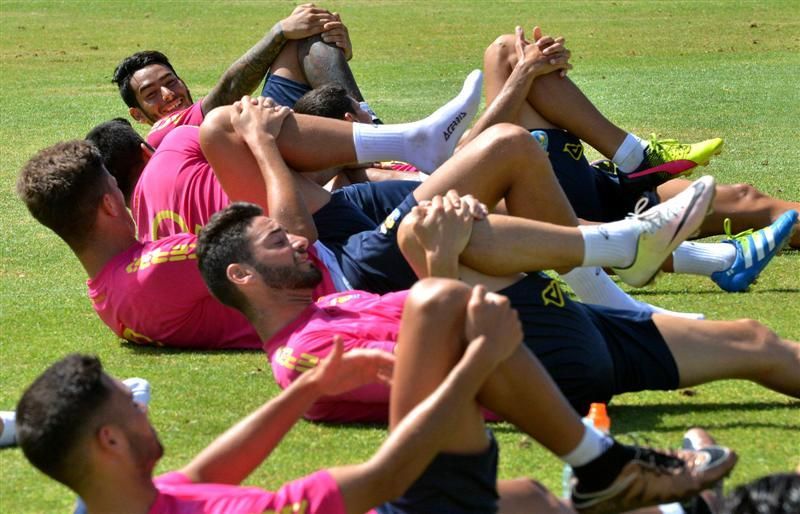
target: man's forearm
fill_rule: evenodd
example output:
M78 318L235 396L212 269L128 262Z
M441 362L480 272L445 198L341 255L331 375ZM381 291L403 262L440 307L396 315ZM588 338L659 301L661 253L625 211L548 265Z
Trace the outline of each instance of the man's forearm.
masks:
M305 198L301 190L300 181L305 179L289 169L274 142L268 142L248 141L248 145L251 149L260 169L266 187L267 203L269 210L269 216L275 219L290 233L305 236L311 243L317 240L317 232L312 217L305 203Z
M272 64L287 42L279 21L270 30L262 39L229 67L208 95L203 99L202 110L204 114L219 106L232 104L243 96L252 93L264 77Z
M450 278L458 279L458 274L459 266L458 255L453 256L450 252L434 251L425 250L425 254L426 268L428 277Z
M181 471L194 482L233 484L238 484L265 460L284 436L321 395L313 379L313 374L306 373L278 395L225 432L215 440Z
M459 142L459 146L463 146L490 126L500 123L516 123L521 108L526 99L535 78L533 70L533 65L524 61L519 61L506 81L498 95L464 138Z

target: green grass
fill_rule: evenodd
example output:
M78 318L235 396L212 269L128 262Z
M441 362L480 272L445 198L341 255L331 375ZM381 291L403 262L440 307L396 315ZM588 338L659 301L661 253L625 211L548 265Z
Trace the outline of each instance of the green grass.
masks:
M109 80L117 61L137 49L158 48L167 53L197 97L208 91L224 68L293 7L292 2L101 2L4 2L0 4L0 353L0 408L12 408L25 386L50 363L70 351L98 352L113 375L147 377L155 387L151 415L168 450L158 472L180 466L232 422L277 392L264 356L258 353L185 353L141 349L119 343L94 315L85 294L84 272L63 243L32 220L12 192L17 170L34 151L59 140L82 137L94 124L127 113ZM722 182L749 181L768 193L800 200L797 127L800 73L800 11L795 3L782 1L734 2L638 2L617 0L552 2L350 2L324 3L342 13L355 45L354 71L368 100L384 120L403 121L423 116L452 95L470 70L481 66L483 49L495 37L519 24L540 24L550 33L566 35L574 57L573 80L619 125L646 136L653 132L689 140L719 135L726 139L725 153L708 169ZM800 461L800 404L745 382L727 381L686 391L620 396L610 408L613 432L646 438L656 445L675 445L688 425L706 425L724 443L735 447L742 458L729 483L740 483L766 473L793 469ZM708 280L670 276L636 296L668 308L706 312L710 317L760 319L790 339L800 340L800 254L791 251L778 258L751 294L721 294ZM269 487L322 466L356 461L369 456L385 435L380 427L330 427L301 422L269 460L248 481ZM31 469L18 450L0 451L0 512L55 512L68 510L73 495ZM561 465L509 426L499 425L502 477L530 475L558 489Z

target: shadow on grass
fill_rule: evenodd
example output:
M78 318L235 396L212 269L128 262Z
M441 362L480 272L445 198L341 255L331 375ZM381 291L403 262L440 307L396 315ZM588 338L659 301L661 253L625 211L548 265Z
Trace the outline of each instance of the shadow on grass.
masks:
M139 344L124 340L120 340L120 347L129 352L137 355L146 356L174 355L181 354L213 355L222 353L235 355L238 354L250 354L256 352L263 353L261 349L202 349L188 348L184 349L166 346L148 345Z
M671 290L657 289L659 290L645 291L637 290L633 291L636 297L655 296L683 295L687 295L687 290L683 289L675 290ZM748 291L747 294L760 294L783 293L796 293L800 292L800 288L759 288L757 287L752 290ZM720 290L693 290L689 292L693 295L721 295L730 294ZM732 294L739 294L737 293L729 293Z
M773 428L791 430L800 430L800 422L770 422L769 413L794 409L800 409L800 401L793 401L786 404L778 404L766 402L745 403L737 402L690 404L622 405L610 405L609 413L613 420L612 432L631 433L642 431L658 433L689 429L691 425L683 426L685 419L679 418L665 422L663 418L667 416L691 416L696 418L703 427L711 431L715 429L746 428ZM492 424L492 429L499 433L514 433L519 431L508 423ZM757 420L749 420L731 419L730 414L737 412L748 414L760 413ZM714 414L723 412L726 414L723 420L714 421Z

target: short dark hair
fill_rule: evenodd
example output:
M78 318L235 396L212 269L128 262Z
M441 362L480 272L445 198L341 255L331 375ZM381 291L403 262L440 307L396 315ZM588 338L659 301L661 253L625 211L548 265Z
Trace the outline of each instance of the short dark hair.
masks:
M721 511L727 514L762 514L800 512L800 475L789 473L768 475L738 487L725 498L724 505Z
M17 180L17 192L34 218L57 234L75 251L82 250L91 235L95 223L97 208L108 187L103 178L106 173L100 153L91 142L83 140L74 140L60 143L42 150L32 157L23 167Z
M99 415L112 392L103 379L103 368L98 358L86 355L71 354L51 366L26 389L17 407L17 434L18 442L28 460L37 468L54 479L74 489L84 475L85 456L75 455L76 445L96 427Z
M135 53L122 60L119 65L115 68L112 80L118 87L121 97L128 107L141 108L138 102L134 91L129 84L134 73L141 69L154 64L162 65L168 68L177 76L178 76L168 59L163 53L153 50L148 50Z
M353 101L344 88L331 83L317 88L313 89L302 96L293 107L294 113L311 115L336 119L343 119L345 113L356 114L353 105Z
M95 126L87 135L86 139L92 142L99 150L102 156L104 165L111 175L115 177L117 184L126 199L131 197L141 170L145 164L141 148L145 141L132 126L128 120L118 117Z
M261 207L248 202L235 202L214 214L203 228L198 238L197 248L198 264L203 278L212 295L225 304L244 313L248 305L246 298L227 278L227 267L233 263L248 263L252 261L252 252L247 233L253 219L263 214Z

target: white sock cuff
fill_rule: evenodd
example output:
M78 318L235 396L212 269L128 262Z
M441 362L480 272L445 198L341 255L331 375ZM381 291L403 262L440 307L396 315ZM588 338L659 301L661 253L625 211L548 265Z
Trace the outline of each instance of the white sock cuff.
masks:
M736 257L736 249L733 244L723 243L705 243L683 242L673 253L673 272L709 276L715 272L727 270L733 265Z
M632 133L628 133L623 142L617 150L612 160L620 170L626 173L633 172L641 163L644 159L644 152L649 144L647 140L643 140Z
M3 426L2 433L0 433L0 447L11 446L16 444L16 415L15 411L0 411L0 417L3 422Z
M404 154L404 133L406 125L375 125L359 123L353 123L353 139L357 162L374 162L388 160L398 160L409 161Z
M606 434L590 424L584 422L585 430L582 438L577 447L567 454L561 457L562 461L568 464L574 468L588 463L595 459L607 450L613 444L613 440Z

